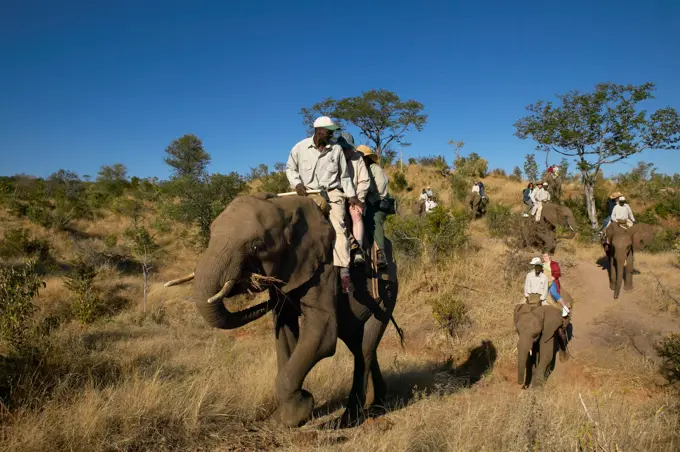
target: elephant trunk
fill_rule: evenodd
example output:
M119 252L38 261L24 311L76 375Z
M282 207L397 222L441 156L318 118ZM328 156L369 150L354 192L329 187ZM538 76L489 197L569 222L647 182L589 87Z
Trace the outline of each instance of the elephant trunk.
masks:
M576 226L575 221L572 215L569 215L565 217L565 225L568 230L569 228L569 232L567 232L567 234L561 236L560 238L571 239L575 238L576 232Z
M234 329L245 325L267 314L271 308L269 301L232 313L226 307L223 301L233 289L239 279L237 275L225 277L221 267L213 263L209 265L198 265L195 272L194 291L193 297L198 311L208 324L218 329Z
M520 333L520 335L517 346L518 352L518 384L523 385L525 384L525 379L526 377L525 372L527 368L527 364L529 357L529 353L533 347L533 340L531 335L525 334Z

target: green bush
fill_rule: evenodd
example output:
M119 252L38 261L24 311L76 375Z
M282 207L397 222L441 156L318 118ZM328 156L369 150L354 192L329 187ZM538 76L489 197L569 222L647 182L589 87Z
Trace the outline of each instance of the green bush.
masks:
M661 371L665 378L672 384L676 385L680 384L680 334L672 333L661 341L662 342L655 347L657 352L663 359L663 363L661 367Z
M653 225L655 225L659 223L658 219L653 208L647 208L646 210L636 215L635 216L636 221L642 223Z
M454 212L439 206L422 217L409 216L405 217L394 215L389 217L386 223L386 231L392 240L395 250L409 258L425 256L429 257L436 261L444 258L468 243L467 229L469 224L469 218L463 213Z
M34 261L29 260L21 268L0 268L0 317L0 338L8 344L12 353L20 352L30 331L30 323L36 307L32 302L32 298L39 295L40 288L46 287L45 282L37 275Z
M450 181L453 194L453 197L459 201L464 201L471 189L473 181L470 177L461 174L457 172L453 172L450 177Z
M118 237L114 234L108 234L110 235L106 235L103 239L104 244L109 248L112 248L116 246L118 241Z
M71 271L65 278L64 286L71 292L71 304L72 312L76 319L83 323L91 323L103 314L105 307L98 291L94 284L98 272L94 265L88 262L84 259L80 258L74 262Z
M393 176L389 184L391 191L396 192L402 192L408 187L408 183L404 174L400 172L396 172Z
M658 253L672 251L674 248L675 243L680 237L680 231L674 230L662 230L660 231L655 231L652 241L645 245L645 251L652 253Z
M436 322L441 328L445 329L448 335L456 338L463 328L471 324L471 320L468 307L462 299L459 294L450 291L445 293L440 297L436 298L430 303L432 307L433 316Z
M38 255L44 257L49 254L50 247L48 242L44 240L34 239L29 236L29 232L23 228L12 228L5 231L3 238L0 242L0 257L9 258L24 256L31 256Z
M446 161L444 156L438 155L440 156L431 156L421 157L417 159L418 163L422 166L429 167L433 167L441 170L449 167Z
M487 225L491 236L498 237L503 237L512 232L511 223L513 219L513 214L510 208L503 204L497 204L493 203L487 208L486 217Z

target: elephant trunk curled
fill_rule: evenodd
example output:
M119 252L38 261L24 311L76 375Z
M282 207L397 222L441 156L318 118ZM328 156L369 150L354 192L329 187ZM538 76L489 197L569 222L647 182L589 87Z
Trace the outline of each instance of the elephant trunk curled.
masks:
M193 297L197 310L207 323L213 327L221 329L234 329L245 325L265 315L270 309L270 303L266 301L255 306L232 313L226 307L223 301L230 293L238 282L240 270L233 275L225 275L222 267L213 262L207 264L198 263L195 273Z

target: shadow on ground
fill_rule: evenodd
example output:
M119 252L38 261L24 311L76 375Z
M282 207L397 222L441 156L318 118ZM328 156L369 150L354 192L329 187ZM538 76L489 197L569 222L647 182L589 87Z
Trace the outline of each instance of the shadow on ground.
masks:
M452 394L462 389L470 387L480 381L482 377L492 369L497 359L497 351L491 340L486 340L470 351L467 360L456 368L451 358L443 362L432 362L424 364L418 368L384 374L388 392L385 407L371 407L369 417L375 418L406 407L413 401L420 397L432 394ZM324 416L343 407L346 402L345 398L336 398L315 409L313 417ZM319 426L324 429L330 429L337 428L338 419L333 419Z

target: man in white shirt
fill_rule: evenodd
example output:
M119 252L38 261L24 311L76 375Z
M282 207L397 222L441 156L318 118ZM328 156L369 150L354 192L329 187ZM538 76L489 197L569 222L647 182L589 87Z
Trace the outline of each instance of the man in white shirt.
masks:
M435 208L436 208L438 204L436 202L433 196L432 198L428 198L428 199L425 203L425 213L429 213L431 211Z
M364 234L364 228L363 215L365 208L365 202L367 193L370 186L370 178L369 173L363 158L363 154L359 153L355 148L353 136L348 132L341 132L337 142L341 147L348 164L347 167L356 190L357 197L363 206L355 205L350 205L349 211L352 222L352 233L354 240L351 245L354 256L351 262L355 265L360 265L364 263L365 259L363 254Z
M286 166L286 173L289 183L299 195L306 196L308 190L324 189L328 193L330 208L330 220L336 232L336 237L334 249L334 265L340 268L340 274L343 292L348 293L354 290L349 273L350 255L350 248L345 221L345 199L352 206L364 207L357 196L348 168L347 162L340 145L331 142L332 133L339 128L328 116L321 116L314 121L314 135L299 142L292 148Z
M477 193L481 196L480 192L480 188L478 184L476 183L474 183L471 190L471 193Z
M611 216L612 221L620 224L624 222L626 223L626 227L629 227L633 225L635 221L632 211L630 207L626 202L625 196L620 196L618 199L618 204L613 208Z
M529 264L534 266L534 270L528 272L525 278L524 289L524 296L527 303L540 305L547 300L547 298L549 287L549 282L547 277L543 272L543 264L540 257L534 257Z
M534 217L536 222L540 222L542 213L543 203L550 201L550 196L545 188L545 184L542 182L537 183L538 188L532 192L532 196L534 204L532 210L532 214Z

